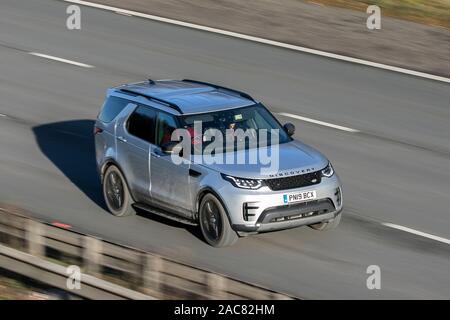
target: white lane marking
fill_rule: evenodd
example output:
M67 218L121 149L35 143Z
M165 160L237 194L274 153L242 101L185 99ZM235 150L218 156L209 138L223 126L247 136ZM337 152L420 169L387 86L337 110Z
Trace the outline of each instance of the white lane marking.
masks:
M238 33L200 25L176 20L162 17L114 7L80 0L63 0L63 1L76 4L88 6L96 8L125 14L157 21L214 33L251 41L298 51L308 53L325 57L368 66L410 75L438 81L450 83L450 78L443 77L435 75L407 69L355 58L323 51L308 48L271 40Z
M342 126L333 124L326 122L309 118L293 114L281 112L282 113L277 113L280 115L308 122L324 126L330 127L335 129L342 130L347 132L356 133L361 132L358 130L347 127Z
M118 14L131 17L133 15L123 12L119 11L115 11L116 14Z
M437 236L423 232L413 229L399 225L394 224L390 223L382 223L382 225L399 230L407 232L424 237L430 239L441 242L446 244L450 244L450 240L442 237Z
M29 52L30 55L32 55L60 62L77 66L87 68L94 68L94 66L78 62L61 58L44 54L35 52Z

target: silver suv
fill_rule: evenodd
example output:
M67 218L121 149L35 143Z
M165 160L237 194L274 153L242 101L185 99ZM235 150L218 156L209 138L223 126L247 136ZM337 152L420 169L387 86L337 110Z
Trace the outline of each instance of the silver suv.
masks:
M245 93L208 83L186 80L150 80L109 89L94 128L97 164L103 187L103 192L106 204L111 213L116 216L134 215L136 208L191 225L199 225L205 240L214 247L221 247L233 244L240 236L307 225L319 231L334 228L339 224L342 208L342 193L341 184L330 162L320 152L292 138L295 128L292 124L281 125L273 115L260 103ZM188 138L177 132L182 129Z

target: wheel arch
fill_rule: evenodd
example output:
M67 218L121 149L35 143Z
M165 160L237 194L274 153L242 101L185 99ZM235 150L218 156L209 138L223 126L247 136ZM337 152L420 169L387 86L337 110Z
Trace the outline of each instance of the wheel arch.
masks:
M228 208L220 195L212 187L206 186L201 189L197 194L195 206L195 220L198 220L200 203L205 195L209 193L215 196L219 201L223 207L230 223L232 225Z
M101 184L103 184L104 175L110 166L114 165L114 166L118 168L124 178L129 192L131 196L133 201L136 202L135 197L133 193L133 190L130 188L127 177L125 176L124 172L119 164L113 158L109 158L102 164L101 168L100 173Z
M107 158L102 164L100 167L100 177L101 183L103 183L104 175L109 167L112 165L114 165L119 168L123 175L123 171L118 164L113 158Z

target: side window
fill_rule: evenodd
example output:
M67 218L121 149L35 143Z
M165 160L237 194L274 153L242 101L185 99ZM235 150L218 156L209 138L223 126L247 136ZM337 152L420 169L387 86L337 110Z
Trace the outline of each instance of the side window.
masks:
M130 115L127 125L128 132L133 135L150 143L154 144L155 140L155 120L156 112L149 107L140 106Z
M160 146L170 141L171 141L171 137L172 133L177 127L177 123L175 117L169 114L163 112L159 112L158 114L157 123L157 131L156 129L157 135L157 145Z
M106 99L100 112L98 116L98 119L103 122L107 123L112 121L130 102L128 100L112 96L111 96Z

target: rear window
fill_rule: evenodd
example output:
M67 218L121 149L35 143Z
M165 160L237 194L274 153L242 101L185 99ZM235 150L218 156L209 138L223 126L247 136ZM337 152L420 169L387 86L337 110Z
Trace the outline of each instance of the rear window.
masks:
M103 122L107 123L112 121L130 102L128 100L112 96L107 98L98 116L98 119Z

